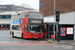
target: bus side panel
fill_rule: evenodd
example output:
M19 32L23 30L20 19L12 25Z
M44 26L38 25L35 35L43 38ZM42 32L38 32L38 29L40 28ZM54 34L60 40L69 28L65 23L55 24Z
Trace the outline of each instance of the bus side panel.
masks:
M25 38L27 38L27 31L25 31L25 26L27 23L27 18L26 18L24 19L23 20L23 24L22 22L21 27L24 39Z
M27 36L27 38L38 38L43 39L43 34L45 33L28 33Z

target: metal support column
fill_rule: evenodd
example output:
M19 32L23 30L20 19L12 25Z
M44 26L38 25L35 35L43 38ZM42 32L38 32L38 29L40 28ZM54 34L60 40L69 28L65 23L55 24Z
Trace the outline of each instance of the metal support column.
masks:
M74 42L75 40L75 24L74 26Z
M55 34L55 18L56 20L55 13L55 0L54 1L54 36Z

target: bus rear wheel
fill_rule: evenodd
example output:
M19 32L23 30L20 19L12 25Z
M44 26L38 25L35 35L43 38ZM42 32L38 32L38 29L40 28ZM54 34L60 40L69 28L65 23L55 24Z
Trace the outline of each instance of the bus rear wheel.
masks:
M12 31L12 37L14 37L14 33Z
M23 39L23 32L21 35L21 39Z

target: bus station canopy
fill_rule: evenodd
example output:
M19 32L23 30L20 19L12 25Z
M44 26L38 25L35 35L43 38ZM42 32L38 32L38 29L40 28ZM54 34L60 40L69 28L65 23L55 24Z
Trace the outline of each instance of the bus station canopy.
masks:
M59 24L75 24L75 12L67 12L69 13L60 14L60 20ZM44 17L44 23L54 23L54 15L52 16L48 16ZM55 22L56 22L56 21L55 20Z

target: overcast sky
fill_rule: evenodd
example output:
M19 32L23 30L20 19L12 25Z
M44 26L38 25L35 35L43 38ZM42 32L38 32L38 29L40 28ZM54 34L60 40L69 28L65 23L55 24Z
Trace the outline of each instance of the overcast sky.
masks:
M0 0L0 5L3 4L10 4L21 5L23 3L28 4L32 6L32 8L37 9L39 9L39 0Z

